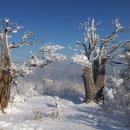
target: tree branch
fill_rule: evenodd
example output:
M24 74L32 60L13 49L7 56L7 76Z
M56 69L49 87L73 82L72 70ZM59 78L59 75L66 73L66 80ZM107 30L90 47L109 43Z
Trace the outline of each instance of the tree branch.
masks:
M31 45L32 44L33 46L33 42L27 40L31 39L31 36L34 34L32 32L28 32L24 34L21 41L20 40L19 44L15 44L14 42L10 44L9 43L9 47L12 49L13 48L18 48L24 45Z
M118 19L116 19L115 18L114 23L116 27L116 30L113 32L108 36L107 36L101 40L100 50L102 50L104 48L105 44L112 40L115 35L123 30L123 29Z
M106 43L107 43L112 40L115 35L122 30L118 29L117 30L113 32L108 36L102 39L100 48L102 51L102 49Z
M110 54L120 47L125 45L129 43L130 43L130 40L126 40L128 41L120 41L121 44L113 46L110 48L109 47L109 52L107 54L109 55Z
M54 61L49 61L48 59L47 63L40 65L39 68L43 68L49 64L53 62Z

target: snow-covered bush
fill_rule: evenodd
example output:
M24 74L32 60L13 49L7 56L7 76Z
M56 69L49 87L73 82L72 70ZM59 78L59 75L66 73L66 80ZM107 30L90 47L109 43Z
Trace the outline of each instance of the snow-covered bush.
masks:
M61 110L63 107L63 105L61 101L61 100L62 99L57 96L55 96L54 99L55 99L53 105L54 103L54 108L53 106L51 117L54 119L59 119L60 121L61 117Z
M106 81L104 91L104 106L108 108L109 109L114 112L117 111L119 112L125 117L127 125L128 127L130 124L130 89L127 88L129 87L125 87L130 85L125 83L127 82L125 81L129 80L123 79L126 77L122 77L121 74L123 72L119 72L119 70L115 70L114 73L116 74L110 76L106 76Z
M32 110L32 112L31 110L25 118L28 120L42 120L44 117L44 115L42 111L38 110Z

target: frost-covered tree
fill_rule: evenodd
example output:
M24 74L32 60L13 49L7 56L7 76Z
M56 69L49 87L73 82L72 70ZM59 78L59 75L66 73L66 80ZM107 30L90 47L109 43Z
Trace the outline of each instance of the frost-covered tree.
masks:
M61 98L60 98L57 96L53 97L55 98L54 104L54 108L53 106L51 117L54 119L59 119L60 121L61 117L61 113L60 115L61 112L61 108L63 107L62 101L61 103Z
M130 43L128 44L127 45L123 52L123 56L122 54L123 57L121 57L121 61L124 61L125 67L126 65L125 69L122 69L121 73L120 71L120 76L123 80L123 82L119 87L118 85L116 94L117 100L114 101L120 105L117 106L121 107L121 109L124 115L125 115L127 126L129 126L130 128ZM119 99L120 97L120 101Z
M59 63L64 62L67 58L66 59L66 55L63 54L58 52L60 50L64 48L65 47L63 47L60 45L54 44L56 45L50 44L46 44L44 45L40 48L40 52L36 55L37 54L33 53L32 56L27 63L27 66L34 67L38 67L42 68L47 65L51 63Z
M112 44L111 43L115 37L117 37L119 32L120 32L124 29L121 25L118 19L116 19L113 21L115 25L115 30L109 35L103 38L99 38L99 36L97 33L96 23L95 22L93 18L92 21L89 20L83 24L82 23L83 33L83 42L79 42L78 40L76 47L80 47L79 46L83 47L84 51L82 51L82 54L76 54L76 55L72 57L73 62L77 63L83 66L83 73L82 77L84 82L85 92L85 102L89 102L93 100L99 101L102 97L103 98L102 92L104 87L105 71L105 67L106 63L117 63L118 65L118 62L113 61L114 54L113 54L116 49L124 44L124 42L120 42L118 45L117 42L116 42Z
M119 112L124 118L124 124L125 122L127 126L130 126L130 91L129 78L128 78L130 75L129 76L128 65L127 67L121 70L117 67L114 67L113 69L114 73L111 75L107 75L106 77L104 91L103 90L104 96L104 108L113 112Z
M31 35L32 37L32 32L30 32L24 33L19 43L17 44L16 44L13 42L9 42L8 39L10 34L13 33L17 33L20 29L24 28L22 26L16 23L12 22L8 19L3 19L1 20L0 21L0 31L1 49L1 56L0 73L0 106L2 110L3 114L4 112L4 107L5 109L8 105L8 101L9 102L11 86L13 78L17 76L22 74L22 71L26 73L25 70L27 70L27 68L25 69L24 65L20 67L16 66L17 65L12 64L11 57L11 49L16 48L18 48L24 45L29 45L33 43L30 40ZM17 70L21 69L20 70L20 71ZM27 74L29 72L28 70Z

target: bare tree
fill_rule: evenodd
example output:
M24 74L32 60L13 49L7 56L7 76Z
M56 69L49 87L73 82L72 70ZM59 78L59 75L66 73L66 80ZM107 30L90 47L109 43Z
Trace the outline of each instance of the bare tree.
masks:
M14 77L14 73L16 74L15 70L13 69L12 68L11 53L10 53L12 48L17 48L22 46L26 44L32 44L31 40L30 42L30 37L32 36L32 32L28 32L23 35L21 41L17 44L13 43L15 42L9 43L8 40L9 34L13 33L17 33L21 28L23 28L22 26L12 22L8 19L2 19L1 21L0 19L1 24L0 28L0 32L1 48L1 57L0 74L0 104L3 114L4 112L4 107L5 109L8 105L10 94L11 85L13 77Z
M113 43L115 44L113 45L110 44L117 35L118 33L123 31L124 28L121 25L118 19L116 19L113 21L115 25L115 30L110 34L102 39L99 39L99 35L96 32L97 29L96 26L94 19L92 19L92 21L89 20L83 24L82 25L83 30L84 28L83 37L83 42L77 42L77 46L81 46L84 48L84 52L81 55L77 54L73 57L72 56L73 62L75 62L81 64L83 67L83 75L82 75L84 83L85 91L85 102L89 102L93 100L100 101L103 97L103 96L102 92L104 87L105 71L105 67L106 63L107 63L114 64L112 63L120 64L119 62L113 61L113 59L115 55L115 50L126 43L130 42L130 41L126 41L120 42L117 44L117 42ZM100 41L100 45L99 43Z

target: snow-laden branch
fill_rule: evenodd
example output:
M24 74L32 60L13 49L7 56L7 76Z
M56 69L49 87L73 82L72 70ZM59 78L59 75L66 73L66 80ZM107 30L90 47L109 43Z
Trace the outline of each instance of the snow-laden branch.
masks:
M85 50L86 54L88 53L92 53L91 52L95 47L99 39L99 37L97 33L96 32L97 28L96 27L95 21L96 20L92 19L91 23L90 20L89 20L82 25L82 29L83 27L85 31L84 32L83 43L82 44Z
M57 51L62 49L65 47L58 45L47 44L45 45L42 47L41 46L41 51L43 56L42 56L44 60L46 60L52 62L63 62L67 59L66 55L59 53Z
M21 29L24 27L16 23L10 21L10 19L5 18L0 20L1 26L0 31L3 32L3 31L8 32L16 33Z
M116 27L117 31L123 28L120 23L119 19L118 18L113 21Z
M116 34L120 32L121 32L123 28L120 23L118 18L117 20L116 18L113 22L115 25L115 31L112 32L112 33L101 40L101 43L98 48L98 46L97 43L99 39L99 35L96 32L97 28L96 27L95 21L93 18L92 21L88 20L88 21L81 25L84 30L83 35L83 42L77 42L76 47L82 46L84 49L84 53L82 53L83 55L78 56L77 54L73 57L72 58L74 62L77 61L76 63L78 63L84 66L87 66L89 60L89 63L93 63L96 60L98 60L99 64L102 64L103 61L103 65L106 62L110 62L114 63L114 61L112 61L115 50L124 45L130 42L128 41L126 41L122 43L118 42L117 46L114 42L114 44L113 46L108 48L104 48L105 44L109 42L118 35ZM78 57L79 59L79 60L77 59ZM85 61L82 60L84 59ZM115 63L117 63L116 61Z
M15 78L20 76L24 76L29 74L33 72L32 71L29 67L26 66L26 63L25 63L21 65L13 63L12 64L11 69L12 77Z
M101 40L101 44L100 49L103 49L105 44L112 40L116 35L117 37L117 33L121 32L121 31L123 28L120 23L119 20L120 19L116 19L112 22L114 23L116 28L114 32L112 32L112 33Z
M32 56L28 61L26 65L29 66L30 66L34 67L43 65L43 61L44 62L41 58L40 60L34 52L32 55Z
M83 66L85 66L89 67L91 64L91 63L85 55L81 54L82 55L77 54L76 55L72 57L73 62L79 64Z
M63 62L67 59L66 55L59 53L58 51L63 48L63 47L59 45L46 44L40 48L40 57L36 56L36 54L32 54L32 56L30 60L29 59L29 63L27 63L28 66L32 66L34 67L38 66L39 67L43 67L49 64L49 63L56 62L54 63L59 63Z
M99 59L99 63L101 63L102 59L102 58L106 58L106 50L105 49L101 51L99 47L95 47L95 48L91 53L89 59L88 58L86 55L82 54L78 55L80 54L74 54L76 55L72 57L73 62L79 64L83 66L85 66L88 67L86 66L92 65L92 64L94 61Z
M113 61L113 60L116 56L123 57L127 57L126 53L124 56L124 54L122 55L120 51L115 51L121 47L123 47L130 44L130 40L125 40L127 41L122 41L118 42L118 44L113 45L105 50L107 51L106 54L107 63L111 63L109 64L113 65L113 63L116 64L125 64L121 61Z
M3 37L3 33L5 33L5 36L6 34L8 39L8 36L9 38L8 33L16 33L21 29L24 27L20 25L9 20L10 19L5 18L5 19L0 20L0 26L1 24L0 31L0 38L2 41ZM37 44L35 43L31 40L31 38L33 34L30 30L29 32L24 33L22 37L20 42L16 44L14 42L10 43L8 43L10 49L15 48L21 47L22 46L26 44L27 45Z
M33 34L32 32L28 32L26 33L22 36L22 37L21 41L17 44L13 43L15 42L9 44L9 46L11 49L14 48L18 48L24 45L29 45L29 46L34 44L32 43L36 44L31 40L31 38Z

